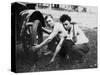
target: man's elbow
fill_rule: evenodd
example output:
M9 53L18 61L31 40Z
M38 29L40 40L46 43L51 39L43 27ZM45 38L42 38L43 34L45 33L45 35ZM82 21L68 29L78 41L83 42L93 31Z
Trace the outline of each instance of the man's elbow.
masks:
M52 38L48 38L47 42L48 40L48 43L52 41Z

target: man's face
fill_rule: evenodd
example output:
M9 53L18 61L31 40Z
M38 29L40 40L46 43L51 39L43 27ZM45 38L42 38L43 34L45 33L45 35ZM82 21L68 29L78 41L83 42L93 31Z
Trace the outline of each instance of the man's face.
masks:
M51 27L55 26L54 25L53 20L49 15L48 18L46 20L47 25Z
M67 20L63 22L63 25L65 28L67 30L71 28L70 22Z

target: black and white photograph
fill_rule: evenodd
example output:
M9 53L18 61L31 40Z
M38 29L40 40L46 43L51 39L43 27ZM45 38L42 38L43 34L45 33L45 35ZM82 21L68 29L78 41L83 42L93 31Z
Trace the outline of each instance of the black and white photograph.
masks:
M97 48L98 44L97 40L98 34L97 36L98 30L98 8L95 6L72 5L62 4L41 3L23 2L14 2L12 3L11 4L11 65L12 71L17 73L34 72L56 71L66 70L73 70L78 69L76 70L83 69L89 69L96 68L98 67L97 60L98 49Z

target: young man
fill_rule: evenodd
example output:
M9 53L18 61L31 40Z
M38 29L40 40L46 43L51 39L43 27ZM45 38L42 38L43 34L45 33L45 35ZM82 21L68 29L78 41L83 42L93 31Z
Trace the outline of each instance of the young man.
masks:
M45 18L47 24L52 28L52 32L49 36L49 37L44 40L43 42L38 45L32 47L33 51L40 49L40 48L49 43L52 41L54 41L52 40L56 37L59 38L60 39L58 44L56 48L56 50L54 54L55 57L56 55L59 51L63 42L65 38L70 39L70 37L68 35L68 31L66 31L61 23L56 22L55 23L53 19L50 15ZM54 60L53 58L50 62L54 61ZM57 36L58 36L59 37L57 37ZM57 39L56 38L56 40L57 40ZM58 48L59 48L59 49L58 50Z
M69 16L65 14L61 16L60 19L61 23L62 23L65 30L68 31L69 34L71 39L74 44L73 46L72 44L72 51L70 55L70 57L74 57L78 56L78 57L77 58L85 56L88 52L89 51L89 47L88 44L89 40L86 36L84 32L76 25L72 24L74 25L72 25L70 16ZM81 55L79 56L77 55ZM65 49L66 49L66 48L65 47ZM73 55L73 53L74 53L74 54ZM76 56L75 55L76 53Z

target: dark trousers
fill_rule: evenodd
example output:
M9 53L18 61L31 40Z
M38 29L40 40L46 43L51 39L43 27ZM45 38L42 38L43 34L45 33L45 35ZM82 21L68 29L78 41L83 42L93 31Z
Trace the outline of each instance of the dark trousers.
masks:
M85 56L86 58L86 56L89 51L89 45L87 43L83 43L85 44L75 45L72 47L72 51L70 55L70 58L73 60L82 60L82 62Z
M59 41L60 40L56 37L54 37L51 42L48 43L48 48L46 48L54 52Z
M69 40L67 40L65 39L62 45L62 47L59 53L59 55L63 58L67 57L65 56L68 55L72 52L72 48L74 44L73 41Z
M74 41L68 40L65 39L62 45L62 47L59 53L59 54L61 58L61 59L65 59L66 57L66 55L68 55L70 59L80 59L86 55L89 51L89 47L88 44L84 43L85 44L76 45L72 42Z

